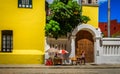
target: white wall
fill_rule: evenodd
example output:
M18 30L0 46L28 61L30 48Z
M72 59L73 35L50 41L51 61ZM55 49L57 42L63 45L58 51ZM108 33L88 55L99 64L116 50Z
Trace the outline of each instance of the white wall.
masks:
M68 52L68 54L66 54L65 58L66 56L66 59L68 59L70 54L71 54L71 47L70 43L71 45L71 40L67 38L58 38L57 40L54 38L46 38L45 43L45 51L49 49L50 47L55 48L57 47L58 50L63 49L67 50ZM45 53L45 61L46 63L46 59L50 58L49 57L48 53ZM67 60L66 61L67 63ZM69 62L69 61L68 60L68 62Z
M102 45L100 51L101 52L103 52L98 56L97 57L97 64L120 64L120 38L103 38L102 41Z

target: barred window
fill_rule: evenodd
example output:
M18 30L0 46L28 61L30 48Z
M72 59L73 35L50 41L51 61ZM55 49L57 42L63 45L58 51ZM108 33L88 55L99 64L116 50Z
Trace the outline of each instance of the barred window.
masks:
M18 7L21 8L32 8L32 0L18 0Z
M2 52L11 52L13 48L13 34L12 30L3 30L2 33Z

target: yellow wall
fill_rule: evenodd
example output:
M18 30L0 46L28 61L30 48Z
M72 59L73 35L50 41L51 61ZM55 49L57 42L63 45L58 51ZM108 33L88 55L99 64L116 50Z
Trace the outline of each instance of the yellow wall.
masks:
M0 52L0 63L12 64L16 63L23 64L25 63L30 64L38 64L43 63L44 47L45 33L44 35L45 19L45 0L32 0L33 9L27 8L18 8L18 0L0 0L0 31L5 30L13 30L13 52L9 53L4 53ZM0 33L0 41L1 39L1 31ZM32 56L35 59L30 59ZM11 61L13 60L15 61L15 60L16 58L16 62ZM36 51L38 52L40 53L36 53ZM1 45L1 41L0 44ZM1 46L0 47L1 50ZM31 57L29 57L30 55Z
M42 52L38 50L15 50L11 53L2 53L1 51L0 56L0 64L43 64L44 62L44 57L43 52Z
M83 6L82 9L83 13L82 11L82 14L88 16L91 20L86 24L89 24L95 27L96 28L98 28L98 6Z

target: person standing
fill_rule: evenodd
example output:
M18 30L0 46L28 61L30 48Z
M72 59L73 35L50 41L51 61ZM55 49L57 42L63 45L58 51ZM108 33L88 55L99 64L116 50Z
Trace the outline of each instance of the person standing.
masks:
M85 66L86 61L85 58L85 51L82 51L81 54L81 65L83 60L85 62L83 62Z

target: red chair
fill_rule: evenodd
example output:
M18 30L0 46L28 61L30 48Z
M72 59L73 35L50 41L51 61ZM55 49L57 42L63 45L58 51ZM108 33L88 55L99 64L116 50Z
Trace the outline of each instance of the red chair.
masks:
M47 59L46 61L46 65L49 66L53 65L52 59Z

